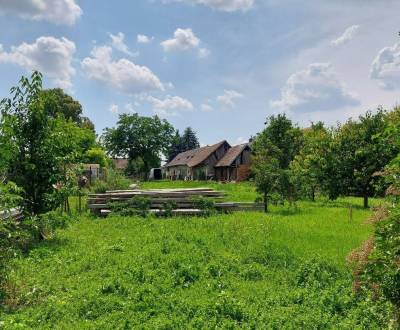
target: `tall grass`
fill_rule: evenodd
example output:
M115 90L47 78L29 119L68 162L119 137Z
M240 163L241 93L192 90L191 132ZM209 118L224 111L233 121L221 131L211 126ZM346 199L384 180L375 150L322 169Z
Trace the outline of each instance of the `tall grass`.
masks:
M59 231L56 241L45 243L14 263L14 270L9 277L9 298L12 304L3 307L0 322L7 328L138 328L161 329L208 328L331 329L382 328L387 318L387 305L355 297L351 291L351 274L345 262L345 256L371 233L371 227L363 221L371 214L358 206L362 201L352 198L331 202L300 202L296 208L274 206L270 214L255 212L243 212L205 217L159 219L155 218L117 217L98 219L86 215L67 229ZM250 183L237 185L205 184L226 191L233 200L241 200L243 193L249 201L256 195ZM142 185L147 188L153 187L204 186L203 182L180 183L152 182ZM349 204L353 205L353 219L349 219Z

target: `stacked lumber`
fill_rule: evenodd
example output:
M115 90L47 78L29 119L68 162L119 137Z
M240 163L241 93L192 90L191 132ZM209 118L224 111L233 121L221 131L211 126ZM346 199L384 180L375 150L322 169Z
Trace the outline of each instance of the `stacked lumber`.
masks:
M226 211L238 211L243 210L247 211L262 210L262 205L255 203L217 202L224 198L224 193L210 188L186 188L184 189L151 189L143 190L139 189L107 191L101 194L90 194L88 197L88 208L94 213L103 216L111 214L110 203L115 202L125 202L137 197L144 197L149 198L151 203L150 208L150 213L161 215L165 212L164 209L165 203L174 203L177 208L171 211L172 215L199 215L205 211L196 208L193 198L200 197L204 197L209 198L214 201L217 210Z

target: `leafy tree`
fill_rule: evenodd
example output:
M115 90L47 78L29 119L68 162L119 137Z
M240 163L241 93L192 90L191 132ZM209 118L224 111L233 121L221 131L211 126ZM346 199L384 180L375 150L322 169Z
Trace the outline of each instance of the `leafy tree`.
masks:
M293 126L292 122L287 118L285 114L269 117L266 123L266 128L256 136L253 145L254 158L252 167L258 191L263 194L265 209L267 210L268 199L274 194L278 194L283 199L288 199L291 203L296 197L295 187L290 180L290 171L289 167L291 162L301 149L303 138L302 131L297 127Z
M0 147L3 151L4 141L9 141L12 152L5 157L1 156L1 163L5 163L7 179L14 182L24 190L24 206L28 212L36 214L44 212L51 208L47 198L54 193L53 185L63 180L66 165L80 158L83 151L92 146L94 139L93 132L79 128L73 122L54 116L54 100L45 93L42 93L42 75L38 72L34 72L30 79L22 77L19 85L11 89L11 97L2 100L0 107L2 116L0 122Z
M399 152L399 148L394 144L390 143L384 133L388 126L386 118L387 114L384 110L379 109L375 114L368 112L364 115L359 117L358 121L348 120L341 128L337 137L339 148L338 158L342 164L341 168L345 169L341 182L347 188L347 192L362 196L364 200L364 207L368 208L368 198L376 193L376 183L379 178L375 173L382 171Z
M171 145L174 134L174 128L165 120L161 120L158 116L150 117L143 117L136 114L121 114L117 123L117 127L113 128L106 128L103 137L104 144L107 150L112 156L121 157L127 157L131 163L140 160L143 162L141 173L146 178L150 168L160 166L161 160L161 155L167 153Z
M83 117L82 114L83 111L82 106L79 102L73 99L70 95L66 94L63 90L58 88L40 91L43 95L48 101L47 103L49 107L48 112L50 116L56 117L61 114L63 115L66 120L71 120L79 126L94 131L94 125L88 117Z
M87 150L84 156L84 161L85 163L98 164L102 167L107 167L108 163L108 158L105 152L102 148L98 147L94 147L88 150Z
M292 181L298 188L301 192L303 196L309 196L314 202L317 189L321 190L325 181L325 172L327 169L327 160L331 161L328 155L330 149L331 139L330 133L324 126L323 122L319 122L315 124L313 123L310 128L304 129L304 144L299 154L295 156L290 165Z
M187 127L184 131L183 135L181 137L181 152L184 151L195 149L200 147L200 144L197 137L195 132L193 131L191 127Z
M177 155L183 151L182 149L181 138L180 133L179 135L179 130L176 130L175 134L172 139L170 149L169 147L168 153L167 162L169 162L174 159Z

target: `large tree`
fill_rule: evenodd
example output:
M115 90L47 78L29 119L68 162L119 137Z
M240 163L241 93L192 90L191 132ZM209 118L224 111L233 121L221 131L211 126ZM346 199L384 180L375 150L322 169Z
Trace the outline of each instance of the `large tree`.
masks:
M184 151L195 149L200 147L200 144L196 135L196 133L191 127L187 127L184 131L182 136L181 137L181 150Z
M8 151L0 154L0 164L5 167L7 180L15 182L24 192L24 203L27 211L37 214L48 210L50 206L48 202L48 197L55 192L52 185L63 180L65 166L69 163L79 160L82 156L83 152L95 142L93 132L79 128L76 124L61 117L54 117L53 100L46 93L42 93L42 75L35 71L29 79L22 76L19 86L11 88L11 97L2 100L0 107L1 112L0 129L0 150L12 150L11 155Z
M109 154L118 157L128 157L130 163L141 164L140 169L141 174L146 178L148 173L151 168L160 166L162 155L167 153L173 140L175 129L165 120L161 120L158 116L150 117L143 117L136 114L121 114L115 128L106 128L103 137L104 144Z
M82 116L83 110L82 105L76 100L59 88L43 90L41 92L47 100L48 111L49 115L56 117L61 114L63 115L65 119L70 120L77 124L79 126L94 131L94 125L88 117Z
M291 120L287 118L285 114L278 114L280 115L268 117L265 129L257 135L253 143L253 148L254 158L252 164L252 169L255 176L255 180L258 191L263 195L266 211L268 204L268 199L273 195L277 195L283 199L288 199L291 203L296 197L295 187L290 180L290 171L289 167L291 162L301 149L303 138L302 130L292 124Z
M368 208L368 198L375 194L376 181L380 178L375 173L382 171L399 152L398 145L390 142L384 133L388 127L387 113L383 109L379 108L375 114L369 112L359 117L358 121L350 120L345 123L341 128L337 136L338 152L337 157L341 163L341 168L343 169L341 182L347 189L347 193L355 194L363 197L364 201L364 207Z
M171 144L171 146L168 152L168 155L167 160L170 161L177 155L182 152L189 150L195 149L200 147L200 144L197 137L196 133L191 127L187 127L182 135L180 135L178 129L176 132Z

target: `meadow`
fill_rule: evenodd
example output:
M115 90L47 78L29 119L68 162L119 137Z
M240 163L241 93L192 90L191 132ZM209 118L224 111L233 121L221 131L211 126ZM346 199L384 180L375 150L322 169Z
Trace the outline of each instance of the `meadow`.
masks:
M296 207L274 206L269 214L258 212L241 212L203 217L177 218L149 218L112 216L103 219L84 214L72 221L66 229L59 230L55 238L39 244L25 256L15 260L8 281L8 297L6 303L0 310L0 328L13 329L29 328L40 329L127 329L133 328L156 329L207 328L230 329L238 328L253 329L352 329L356 328L379 329L388 321L388 306L378 301L372 302L370 297L355 296L352 292L352 278L350 269L346 262L346 256L371 234L372 228L366 221L372 212L362 209L362 200L357 198L344 198L333 202L320 199L315 202L301 201ZM251 183L227 184L196 182L148 182L142 188L189 187L208 186L227 192L227 200L253 201L257 195ZM350 204L353 210L352 220L349 215ZM372 204L378 204L380 200L373 200Z

